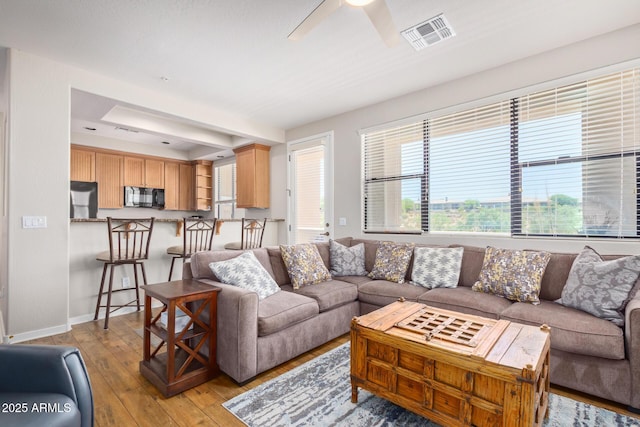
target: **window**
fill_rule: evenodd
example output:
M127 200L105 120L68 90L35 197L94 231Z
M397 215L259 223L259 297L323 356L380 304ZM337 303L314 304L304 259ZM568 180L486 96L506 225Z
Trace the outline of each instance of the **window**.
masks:
M363 133L363 212L365 232L478 232L520 235L638 237L640 220L638 190L640 171L640 70L633 69L594 79L531 94L452 114L430 117L400 126Z
M244 216L244 209L238 209L236 206L236 163L229 163L219 166L214 166L214 210L216 218L231 219Z
M423 229L421 207L426 202L423 198L426 194L425 152L423 143L427 130L423 121L364 135L363 141L364 177L364 224L367 231L419 232Z

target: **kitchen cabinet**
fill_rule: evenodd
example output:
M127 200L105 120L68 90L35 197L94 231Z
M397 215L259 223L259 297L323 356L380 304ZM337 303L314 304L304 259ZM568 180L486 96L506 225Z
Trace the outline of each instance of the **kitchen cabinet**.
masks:
M162 189L165 188L165 162L161 160L151 159L145 159L145 187Z
M164 162L160 160L147 159L140 157L136 157L124 156L124 186L131 186L164 189Z
M269 208L270 204L270 147L259 144L252 144L234 150L236 157L236 169L237 173L236 177L237 205L238 208Z
M164 162L164 178L165 200L164 210L178 210L180 206L180 164L172 162Z
M75 181L93 182L96 181L95 168L95 153L96 152L82 149L71 148L70 169L70 180Z
M212 161L200 160L194 161L195 175L195 210L211 211L212 207L212 185L213 181L212 172Z
M190 164L181 164L179 166L179 210L187 211L194 209L194 166Z
M123 156L119 155L95 152L95 177L98 184L98 208L122 208L123 204L123 187L122 180Z

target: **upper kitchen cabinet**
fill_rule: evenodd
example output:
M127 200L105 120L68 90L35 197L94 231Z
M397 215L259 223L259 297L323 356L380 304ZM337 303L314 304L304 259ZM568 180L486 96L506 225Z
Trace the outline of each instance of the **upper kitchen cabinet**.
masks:
M164 162L165 203L164 208L166 210L178 210L180 205L179 203L180 197L180 164L172 162Z
M71 147L70 170L70 180L75 181L93 182L96 181L95 168L95 152L79 148Z
M181 163L179 166L179 210L187 211L194 209L194 200L195 196L194 183L194 166L190 164L185 164Z
M165 172L164 161L138 157L124 156L124 185L129 186L164 189L164 178Z
M123 205L123 187L122 180L123 158L121 155L109 154L97 152L95 155L95 173L98 184L98 208L121 208Z
M237 175L236 179L237 197L237 208L269 208L270 204L270 147L259 144L252 144L234 150L236 157L236 167Z
M195 210L210 211L212 208L212 185L213 183L212 168L213 161L200 160L194 161L195 175Z

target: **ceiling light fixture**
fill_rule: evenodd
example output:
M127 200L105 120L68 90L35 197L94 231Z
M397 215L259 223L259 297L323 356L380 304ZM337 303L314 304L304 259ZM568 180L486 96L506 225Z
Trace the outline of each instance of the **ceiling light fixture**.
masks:
M163 141L160 143L167 145L169 145L171 143L167 141Z
M164 82L168 82L169 80L169 78L165 76L160 76L160 80Z
M367 5L371 3L376 0L345 0L347 4L348 4L355 7L362 7Z
M98 130L97 129L92 127L84 127L85 130L94 131Z

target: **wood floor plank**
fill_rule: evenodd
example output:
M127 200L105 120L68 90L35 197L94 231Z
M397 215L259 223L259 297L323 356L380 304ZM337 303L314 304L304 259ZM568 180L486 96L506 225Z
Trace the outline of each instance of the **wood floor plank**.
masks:
M239 427L245 425L222 406L224 402L349 341L349 334L344 335L258 376L248 384L240 386L224 374L171 398L164 398L157 389L139 373L139 362L142 358L142 338L140 334L143 323L143 312L134 312L110 318L110 330L103 330L103 321L91 321L73 326L70 332L31 341L27 344L43 344L70 345L79 348L88 370L93 390L96 427L133 426L202 426ZM552 392L638 418L639 416L631 413L623 406L552 385Z

